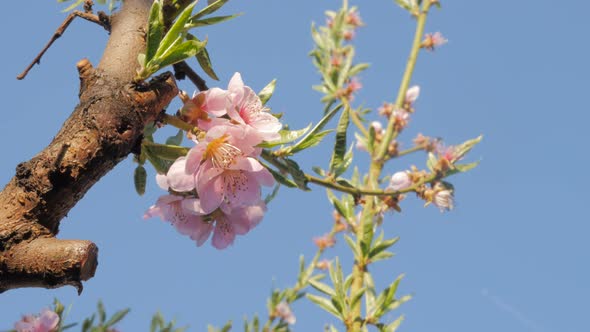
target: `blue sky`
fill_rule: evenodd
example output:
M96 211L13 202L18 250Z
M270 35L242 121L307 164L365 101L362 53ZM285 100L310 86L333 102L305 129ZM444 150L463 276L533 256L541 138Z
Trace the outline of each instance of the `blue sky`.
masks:
M401 331L581 331L586 324L590 280L587 205L590 178L585 168L590 163L587 103L590 72L590 52L585 35L590 29L586 15L590 5L584 2L524 1L443 1L443 9L432 11L425 31L442 31L450 43L433 53L421 54L412 82L423 87L410 126L402 138L408 143L417 132L442 137L451 145L484 133L484 140L469 157L483 162L475 171L449 179L456 187L457 208L445 215L411 197L403 202L404 214L390 214L383 225L387 236L401 236L394 259L373 268L379 285L384 285L401 273L406 274L400 290L415 297L395 313L407 315ZM57 290L23 289L0 294L0 329L9 328L23 313L36 312L52 303L53 296L73 306L68 321L79 321L92 312L98 299L103 299L109 311L131 306L133 312L119 326L122 331L146 331L152 313L158 310L194 331L203 331L209 322L219 326L229 319L240 323L244 315L266 314L265 301L273 285L282 287L294 284L299 254L311 256L315 250L311 238L329 230L332 214L323 189L314 186L311 193L282 189L262 223L228 250L218 251L208 245L199 248L158 219L142 220L143 211L162 193L151 180L146 196L136 196L132 181L133 164L126 159L92 189L61 224L59 238L90 239L100 247L98 271L79 298L72 287ZM0 89L4 102L0 133L3 154L0 164L0 184L8 183L17 164L32 157L47 144L76 105L78 84L75 62L86 56L96 65L107 37L101 28L77 20L23 82L14 78L42 47L65 16L53 0L26 6L18 1L4 3L2 62ZM285 112L284 121L295 129L321 118L320 95L310 87L320 81L307 55L313 45L309 33L311 21L324 22L323 10L339 7L339 1L230 1L223 13L245 12L239 19L196 33L209 38L209 49L223 88L233 73L239 70L247 84L258 90L275 77L279 83L270 104L274 112ZM357 35L357 60L371 63L371 68L360 76L364 88L354 101L373 109L394 98L412 39L414 22L390 0L354 1L367 25ZM296 331L318 331L333 318L302 301L293 306L297 317ZM328 164L329 139L324 147L300 155L299 162L307 169ZM418 155L391 163L390 173L413 164L424 167L424 156ZM342 240L326 257L339 255L349 269L350 259ZM193 91L186 82L180 87Z

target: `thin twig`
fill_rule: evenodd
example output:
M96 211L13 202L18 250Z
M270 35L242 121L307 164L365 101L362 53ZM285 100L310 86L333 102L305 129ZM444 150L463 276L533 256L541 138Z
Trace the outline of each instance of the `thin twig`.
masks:
M110 32L110 17L103 12L99 12L97 16L91 13L83 12L76 10L71 12L57 29L52 37L43 49L27 67L22 73L17 76L17 79L20 80L24 79L28 73L32 68L36 64L40 64L41 58L45 53L57 39L61 37L70 24L76 17L80 17L86 20L97 24L101 26L106 30Z
M199 91L204 91L209 89L204 79L199 76L185 61L180 62L173 65L175 73L175 77L180 80L185 78L185 74L195 85Z

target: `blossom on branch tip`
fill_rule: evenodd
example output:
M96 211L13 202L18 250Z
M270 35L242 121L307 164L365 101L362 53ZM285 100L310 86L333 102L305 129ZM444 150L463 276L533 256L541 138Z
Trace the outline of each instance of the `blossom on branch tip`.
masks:
M320 237L314 237L313 240L320 250L327 249L325 248L333 247L335 244L335 240L334 236L328 233Z
M411 113L414 112L413 105L414 103L418 98L420 94L420 87L416 85L411 87L406 91L406 92L403 105L403 109Z
M441 46L447 43L448 41L440 32L436 32L432 34L429 34L431 33L426 34L421 44L421 47L426 49L432 51L436 48Z
M280 138L278 132L282 129L282 125L277 118L272 115L267 108L265 108L257 94L249 87L244 85L240 73L235 73L229 82L227 91L230 104L227 113L232 120L238 123L252 127L262 140L267 141L272 141Z
M60 319L58 314L48 309L43 309L39 316L27 315L22 317L21 320L15 323L14 327L17 332L53 332L57 331L58 326Z
M399 171L392 175L389 185L387 188L389 190L393 190L397 191L402 190L409 188L412 184L412 180L410 176L408 171Z
M295 316L292 312L290 307L286 301L281 301L275 308L275 315L280 318L287 323L291 325L295 324L296 320Z
M446 210L452 210L454 207L454 198L453 193L450 189L447 189L436 192L434 196L433 203L435 205L443 212Z
M189 174L194 174L197 193L200 198L204 213L210 213L219 207L227 213L234 207L254 203L260 199L261 192L260 185L271 186L275 183L272 174L254 157L259 154L259 150L253 147L260 142L259 137L243 126L215 126L208 131L204 139L188 152L185 171Z

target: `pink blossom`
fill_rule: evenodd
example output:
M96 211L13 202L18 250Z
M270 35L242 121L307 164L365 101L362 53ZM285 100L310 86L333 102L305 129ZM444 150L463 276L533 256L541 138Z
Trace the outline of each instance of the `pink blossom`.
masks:
M410 104L412 104L416 101L419 96L420 92L420 87L416 85L411 87L407 90L405 97L405 103L412 105Z
M440 32L436 32L433 34L429 34L431 33L426 34L423 41L422 42L421 46L426 49L432 51L437 47L439 47L447 43L448 41Z
M257 154L258 150L253 147L258 143L256 136L253 138L250 131L241 126L215 126L208 131L204 139L188 152L186 164L186 173L195 174L196 180L196 187L204 212L209 213L220 207L227 213L234 207L253 203L260 199L260 185L270 186L274 184L274 179L269 171L265 168L252 156Z
M439 156L440 158L445 159L449 162L453 163L461 159L462 159L463 155L459 153L459 152L455 146L446 146L441 142L440 141L435 143L434 150Z
M276 140L280 138L279 132L283 126L278 119L268 112L268 109L263 106L261 101L257 94L249 87L244 85L240 73L235 73L228 84L228 95L230 103L227 113L231 119L239 123L247 125L253 128L258 133L262 140L269 141Z
M194 93L192 98L190 100L183 91L180 96L184 104L181 113L184 119L191 124L198 125L203 121L208 119L208 114L218 117L225 115L229 106L229 100L227 91L217 88L213 88L208 90Z
M407 171L399 171L399 172L394 173L390 180L389 187L388 185L387 189L397 191L409 188L412 184L412 180Z
M52 332L56 331L60 320L58 314L48 309L43 309L41 314L37 316L29 315L23 316L21 320L15 323L14 327L17 332Z
M398 131L399 131L405 128L408 124L410 116L408 111L407 111L403 109L395 109L392 114L395 121L395 125Z
M354 27L359 27L363 25L365 23L363 23L359 13L355 10L351 10L346 17L346 23Z
M434 47L438 47L443 45L447 43L449 41L439 32L435 32L435 33L431 35L431 37L433 44Z
M436 205L443 212L446 210L450 210L454 208L454 198L453 193L452 191L448 189L444 189L435 193L433 200L434 205Z
M144 219L155 217L159 217L164 221L170 222L176 229L180 233L187 236L196 241L197 246L201 246L208 238L213 228L212 224L204 220L201 216L194 213L192 207L197 199L173 195L163 195L158 200L155 205L151 206L144 215Z
M327 259L323 259L323 260L317 262L316 264L316 268L320 270L328 270L330 266L331 262L331 261Z
M319 237L314 237L313 240L316 245L321 250L325 249L329 247L333 247L335 244L335 237L330 234L324 234L323 236Z
M264 201L260 200L249 206L240 206L233 209L228 213L218 209L212 213L206 214L201 204L200 200L196 199L191 201L185 207L196 215L202 216L202 218L207 220L210 227L203 241L205 241L213 229L212 245L218 249L224 249L234 242L236 235L244 235L252 229L261 221L266 210L266 206Z
M295 324L296 320L295 316L292 312L290 308L290 307L286 301L282 301L275 307L276 315L279 317L287 323L291 325Z
M170 188L178 192L186 192L195 189L195 182L194 175L186 173L186 157L179 157L170 167L166 175L162 174L156 174L156 180L157 184L164 190L168 190Z

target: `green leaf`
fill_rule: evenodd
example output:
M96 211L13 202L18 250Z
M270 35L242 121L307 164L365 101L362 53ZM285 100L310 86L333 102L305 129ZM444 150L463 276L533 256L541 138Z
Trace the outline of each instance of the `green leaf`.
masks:
M406 0L394 0L400 7L406 10L411 12L413 8L412 4L410 1Z
M78 0L63 10L61 11L63 12L67 12L72 10L84 2L86 0ZM58 1L60 2L64 2L65 0L63 1Z
M265 204L267 204L268 205L276 196L277 195L280 188L280 186L278 183L273 189L271 193L266 196L264 200Z
M326 114L313 128L310 132L291 148L292 153L302 150L301 145L306 146L307 141L313 139L314 136L320 132L323 128L331 119L334 115L338 113L343 106L344 105L340 104L335 107ZM324 132L326 134L328 134Z
M355 65L349 70L348 75L351 77L358 75L361 72L367 69L370 65L367 63L361 63Z
M190 18L192 22L192 20L197 20L202 17L206 15L210 14L216 11L222 7L222 6L230 0L219 0L210 4L206 7Z
M395 332L404 320L404 316L402 315L399 317L394 321L386 326L384 330L386 332Z
M86 332L92 327L95 317L94 313L90 318L86 318L83 322L82 327L82 332Z
M394 244L399 240L399 237L396 237L389 240L382 241L378 241L374 247L371 250L369 254L369 258L371 259L380 253L384 251L390 247Z
M298 188L305 191L311 190L307 185L308 180L304 172L302 171L297 163L291 159L285 158L284 160L287 167L287 170L291 175Z
M176 135L172 136L169 137L166 141L166 145L173 145L178 146L182 143L184 136L184 131L179 129Z
M375 255L371 258L371 262L373 262L373 263L378 261L383 260L390 258L394 256L394 253L387 251L383 251Z
M157 51L163 36L164 26L162 8L161 0L155 0L152 5L149 18L146 44L146 53L144 61L142 65L147 63L152 60Z
M185 27L186 30L198 27L207 26L216 24L233 19L233 18L243 15L240 13L231 15L224 16L220 16L210 17L205 19L189 20L186 26Z
M148 154L152 156L156 156L162 159L167 160L174 161L180 157L184 156L188 153L189 149L185 147L173 145L160 144L156 143L146 142L144 141L143 147Z
M345 234L344 237L346 242L349 246L353 252L355 257L356 257L360 256L360 252L359 248L357 244L350 236Z
M454 168L450 170L445 173L445 177L446 177L459 173L466 172L474 168L479 165L480 161L464 164L454 164L453 166Z
M99 316L99 321L101 324L105 322L106 318L106 313L104 305L102 301L100 299L97 304L97 311Z
M269 83L258 93L258 97L259 97L263 105L265 105L272 96L276 87L276 79L274 79Z
M332 297L333 297L337 294L336 293L333 288L332 288L328 285L319 281L312 279L308 281L311 286L317 290L323 293Z
M351 308L355 306L362 298L367 288L363 287L356 292L352 294L351 293L350 302L349 306L351 307Z
M427 162L426 164L429 170L432 171L433 171L436 166L438 162L438 160L436 156L431 152L429 152L428 155Z
M280 137L278 140L270 142L263 142L258 145L258 147L266 148L270 148L292 142L296 140L305 134L311 128L311 124L305 128L298 130L292 130L294 131L286 130L280 130L279 133Z
M313 166L312 169L315 173L322 177L326 176L326 171L321 168L317 166Z
M219 79L217 75L213 70L209 54L206 48L204 46L200 53L199 51L196 55L197 60L200 66L207 75L211 78L218 81ZM187 36L189 36L188 33Z
M306 297L321 308L325 310L333 315L339 319L342 320L341 314L338 311L334 305L329 299L319 296L311 294L306 294Z
M329 169L330 173L337 177L343 173L347 169L343 167L344 163L344 157L346 153L347 143L347 132L350 120L349 119L349 110L345 109L342 113L339 121L337 126L336 133L335 142L331 159Z
M147 179L147 173L145 169L142 165L138 165L135 169L134 174L134 179L135 189L137 193L141 196L141 195L145 194L146 185Z
M182 11L175 22L170 28L166 34L161 41L155 56L157 58L166 53L168 53L168 49L172 46L183 31L185 25L189 19L193 9L197 2L198 1L194 1Z
M325 136L333 131L334 130L327 130L311 135L299 142L294 146L288 149L290 153L295 153L317 145L322 141Z
M204 48L208 41L206 40L202 42L195 40L188 40L171 48L162 55L158 64L160 68L177 63L194 56L200 52Z
M477 137L477 138L465 141L465 142L455 147L456 148L455 152L457 155L457 159L459 159L465 155L467 153L476 145L482 140L483 136L481 135Z
M232 325L232 321L231 320L229 321L222 327L221 332L227 332L231 330Z
M128 307L127 309L121 310L117 312L104 324L106 328L107 327L110 327L114 325L120 321L129 313L130 309Z
M296 183L286 177L282 174L276 171L267 165L261 162L269 171L277 182L290 188L297 188L298 186Z

